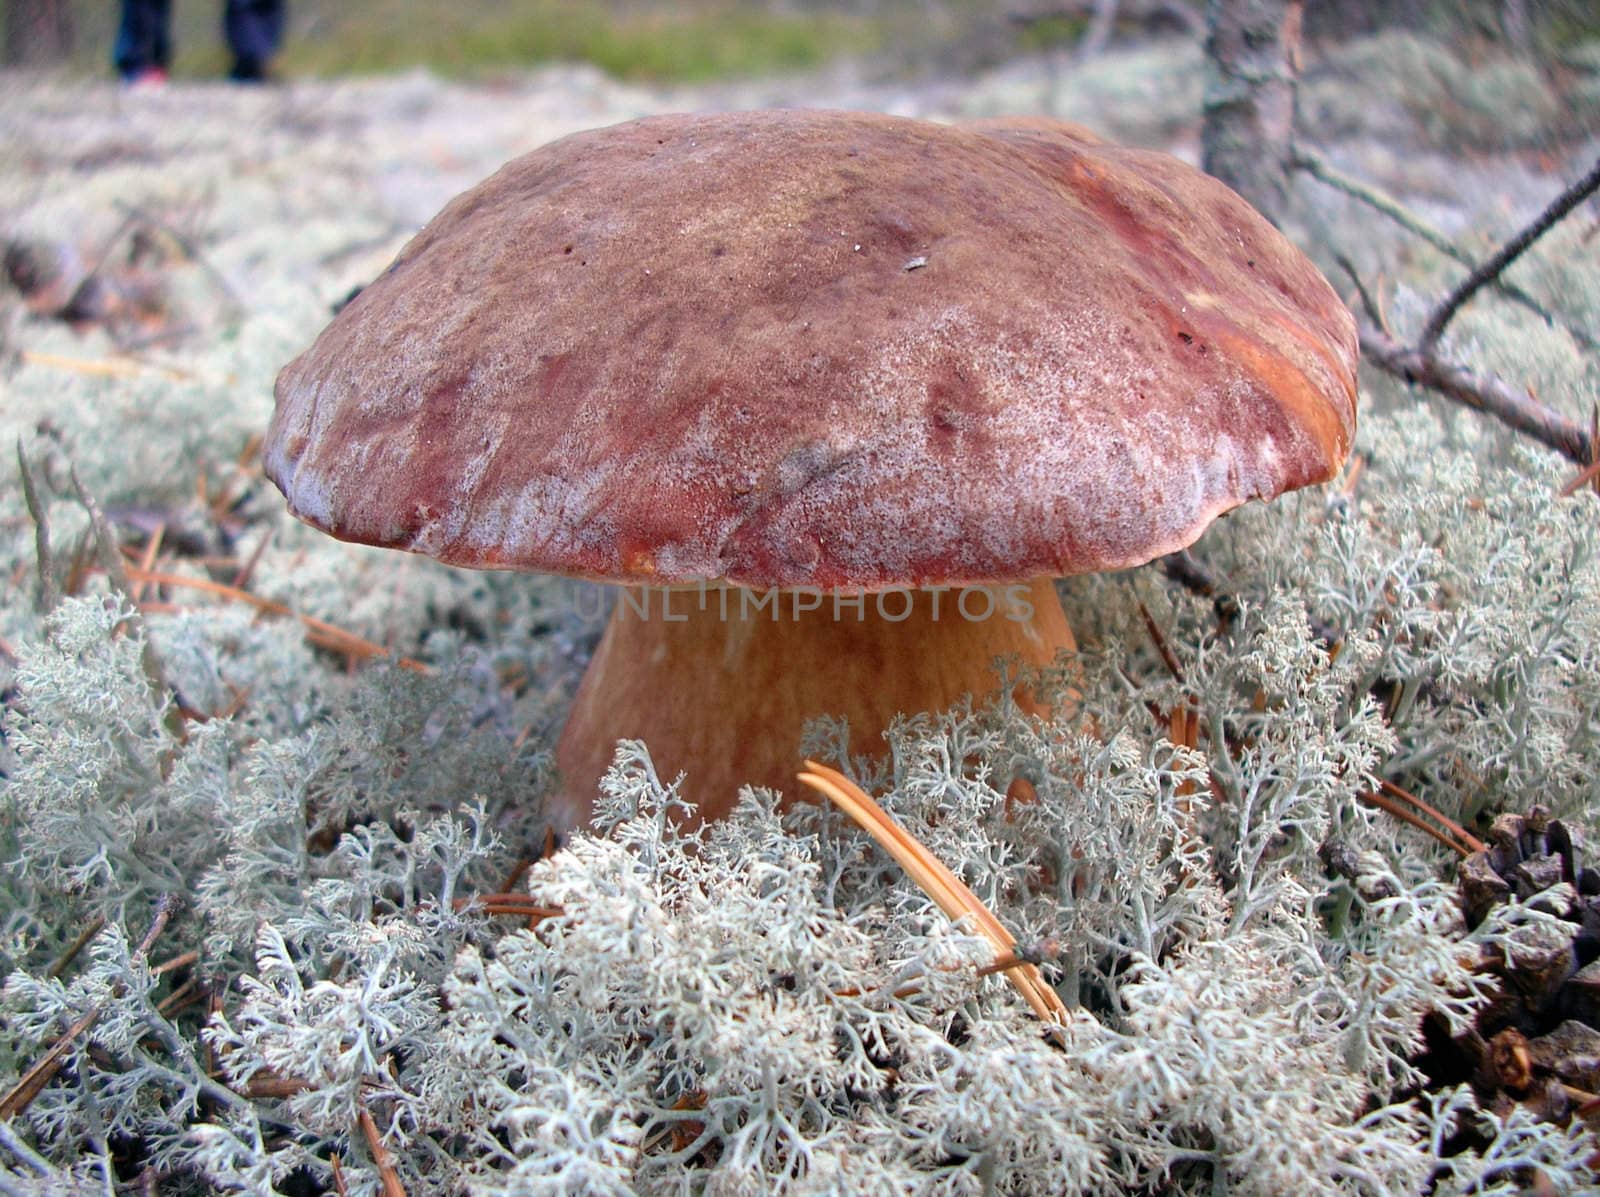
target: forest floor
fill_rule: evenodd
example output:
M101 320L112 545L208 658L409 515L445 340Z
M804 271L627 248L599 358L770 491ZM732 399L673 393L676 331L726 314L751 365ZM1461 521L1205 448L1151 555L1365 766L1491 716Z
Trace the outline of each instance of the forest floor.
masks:
M237 736L235 766L275 743L320 744L325 706L347 715L352 757L387 733L435 751L375 757L363 785L400 809L516 788L520 768L550 741L594 637L595 613L552 614L536 579L449 570L423 558L346 546L292 522L256 461L279 369L312 341L344 297L376 276L441 205L515 156L568 133L663 111L805 104L860 108L942 119L1041 112L1080 122L1110 138L1198 159L1203 63L1198 44L1175 40L1119 44L1087 63L1035 56L970 77L883 81L842 66L815 74L680 88L623 84L590 67L556 67L469 84L421 72L250 88L185 80L151 91L59 78L0 78L0 699L24 693L27 658L68 659L71 647L46 649L50 590L104 592L91 553L100 512L120 533L146 621L198 749ZM1530 218L1600 153L1600 51L1543 64L1399 33L1308 49L1299 103L1304 141L1334 168L1397 196L1413 218L1478 258ZM1301 176L1286 231L1352 296L1351 271L1378 293L1398 336L1409 336L1462 267L1344 190ZM1370 525L1382 525L1386 496L1422 513L1450 480L1439 461L1468 453L1504 493L1522 495L1524 458L1459 408L1408 446L1376 412L1414 399L1392 380L1369 376L1362 391ZM1600 387L1600 361L1565 330L1484 296L1453 324L1448 347L1587 424ZM1511 276L1578 329L1600 329L1600 222L1591 203L1550 236ZM482 708L431 708L401 731L368 728L353 665L376 645L429 663L462 656L448 683ZM27 912L18 898L0 949L39 971L69 943L84 885ZM400 797L394 776L455 748L439 716L503 734L469 778L419 773ZM129 820L128 844L95 842L84 876L113 856L168 865L182 850L209 869L210 844L184 848ZM1480 784L1507 754L1428 745L1431 756L1470 759L1456 788L1476 803L1546 801L1544 776L1507 798ZM1480 541L1504 538L1493 490L1460 502ZM108 704L93 677L60 722L70 730ZM1546 670L1575 692L1590 681L1561 648ZM1466 600L1443 584L1416 602L1418 620ZM1412 597L1385 583L1363 598L1362 617ZM1568 754L1592 787L1592 719ZM333 841L324 826L286 831L296 851ZM0 725L0 781L23 773ZM4 884L43 885L44 856ZM1334 666L1292 614L1306 657ZM1321 1085L1299 1057L1281 1076ZM1253 566L1265 579L1304 545ZM1488 594L1483 606L1508 627L1515 614ZM92 755L102 742L87 736L59 751ZM1308 611L1330 591L1310 586L1295 598ZM1553 593L1561 573L1553 564L1532 580ZM25 454L40 496L23 497ZM464 639L488 646L478 655L452 651ZM1294 988L1296 1020L1315 1005ZM302 631L286 614L325 620ZM1445 537L1421 522L1429 550ZM31 1043L17 1070L47 1050ZM1311 855L1304 876L1327 882ZM219 900L208 935L231 909ZM1367 710L1365 682L1349 705ZM1253 998L1230 1021L1253 1017ZM1284 984L1306 981L1297 963Z

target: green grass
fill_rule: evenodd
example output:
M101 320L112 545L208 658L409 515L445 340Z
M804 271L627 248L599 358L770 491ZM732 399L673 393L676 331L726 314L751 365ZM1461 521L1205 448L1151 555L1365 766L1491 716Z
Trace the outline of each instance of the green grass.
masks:
M840 55L871 54L882 50L889 35L882 20L814 3L807 11L756 0L379 0L289 0L290 35L275 68L288 77L379 73L421 66L448 76L471 78L553 62L586 60L622 79L652 82L698 82L720 78L762 75L817 67ZM228 62L220 31L220 0L176 0L174 20L174 74L183 77L214 77L224 72ZM79 63L96 70L108 61L116 17L114 3L79 4Z

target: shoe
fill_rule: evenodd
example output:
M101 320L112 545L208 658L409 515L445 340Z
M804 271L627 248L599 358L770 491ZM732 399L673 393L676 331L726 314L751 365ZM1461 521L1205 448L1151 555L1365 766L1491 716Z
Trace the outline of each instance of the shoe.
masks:
M167 70L159 65L135 69L123 75L122 82L125 89L132 91L148 91L159 90L165 87L169 78Z
M249 84L262 84L270 82L272 77L265 61L251 57L238 57L235 61L228 75L230 82Z

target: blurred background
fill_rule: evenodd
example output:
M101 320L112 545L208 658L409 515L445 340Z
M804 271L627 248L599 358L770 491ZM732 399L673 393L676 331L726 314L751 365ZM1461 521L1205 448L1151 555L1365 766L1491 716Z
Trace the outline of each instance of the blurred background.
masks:
M424 67L449 77L481 80L553 62L589 62L621 80L684 84L845 66L867 77L976 72L1020 55L1051 51L1067 55L1134 38L1195 32L1203 18L1202 0L623 0L289 0L289 35L273 72L284 78L369 74ZM1600 3L1595 0L1326 0L1305 5L1308 38L1348 38L1383 29L1409 29L1463 43L1507 43L1520 52L1555 59L1591 47L1600 36ZM4 62L9 66L59 67L89 75L107 72L119 6L106 0L4 0ZM218 0L174 0L174 77L214 77L226 71Z

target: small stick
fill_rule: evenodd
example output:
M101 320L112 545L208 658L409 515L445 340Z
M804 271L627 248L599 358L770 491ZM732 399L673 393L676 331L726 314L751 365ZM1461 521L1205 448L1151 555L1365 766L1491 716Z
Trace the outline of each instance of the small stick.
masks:
M375 1124L364 1104L358 1108L358 1123L382 1181L384 1197L406 1197L406 1192L393 1163L393 1157L381 1140Z
M1148 633L1169 673L1180 684L1185 681L1181 666L1162 633L1143 601L1138 600L1138 609Z
M1389 327L1385 315L1373 294L1369 291L1354 264L1348 257L1342 254L1336 254L1335 259L1351 280L1355 287L1363 309L1373 325L1387 334L1393 335Z
M340 1157L336 1152L330 1156L329 1162L335 1193L340 1197L348 1197L348 1191L344 1179Z
M156 1007L157 1013L165 1017L203 995L199 978L192 977L187 981L159 1002Z
M1560 497L1570 497L1593 482L1600 476L1600 457L1585 467L1579 474L1563 486L1559 492Z
M137 960L145 957L178 908L178 898L169 894L163 894L156 900L156 908L151 925L133 954Z
M0 1120L8 1120L25 1111L32 1102L61 1068L66 1054L75 1040L97 1020L102 1009L97 1005L92 1007L69 1027L52 1045L38 1061L24 1073L17 1083L0 1101Z
M102 1006L93 1005L68 1028L0 1101L0 1120L13 1118L24 1111L63 1066L67 1053L76 1039L92 1026L102 1012ZM152 923L134 953L135 960L145 956L176 910L177 902L172 895L162 895L157 901Z
M1024 964L1038 965L1060 953L1061 945L1056 940L1046 940L1030 945L1017 945L1008 951L998 954L992 962L977 969L978 976L985 976Z
M35 608L41 615L53 609L57 599L48 515L35 487L32 470L20 436L16 448L21 483L25 505L35 527L35 548L37 569Z
M1494 280L1545 233L1600 187L1600 158L1587 173L1563 192L1532 222L1502 245L1499 250L1470 273L1435 309L1426 322L1417 346L1429 356L1448 325L1459 310L1477 291Z
M82 950L105 926L105 917L97 914L86 925L73 942L49 968L46 975L52 978L58 978Z
M132 583L119 547L119 541L98 502L85 488L73 465L69 474L76 496L89 517L97 559L117 589L132 596Z
M199 958L198 950L190 950L173 957L162 963L151 968L151 976L158 976L170 971L196 963Z

